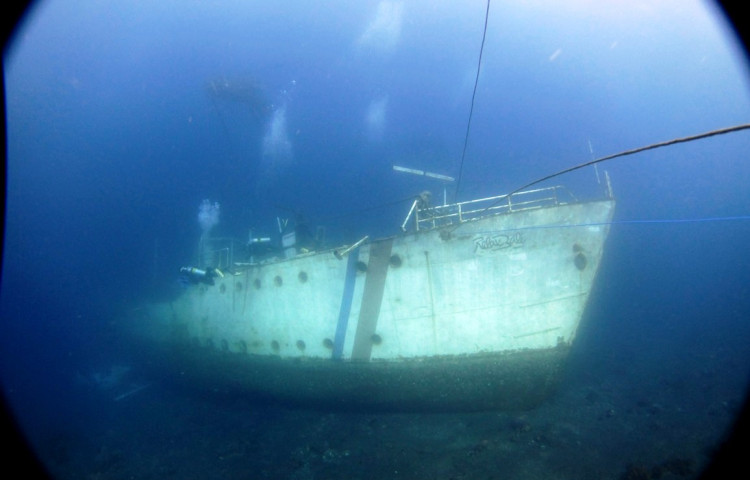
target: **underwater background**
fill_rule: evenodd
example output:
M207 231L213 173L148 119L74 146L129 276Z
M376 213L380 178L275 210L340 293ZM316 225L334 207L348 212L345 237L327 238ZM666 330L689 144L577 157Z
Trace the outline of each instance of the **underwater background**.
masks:
M218 203L213 234L247 240L249 232L278 239L277 219L303 214L312 225L324 227L329 246L397 233L415 195L426 189L451 201L501 194L564 168L624 150L749 121L748 65L717 7L705 2L494 1L464 1L112 2L51 0L35 5L4 54L7 139L7 190L0 335L2 390L30 441L50 471L58 478L694 478L703 469L742 406L750 370L749 133L742 131L601 163L598 174L607 169L618 202L602 264L559 392L534 411L427 414L307 411L213 391L199 391L140 373L137 351L118 337L118 320L141 302L177 295L179 267L194 263L201 230L199 209L205 199ZM603 190L592 167L547 182L565 185L581 199L594 198ZM393 171L393 164L461 178L453 184ZM480 73L476 78L486 12L488 16Z

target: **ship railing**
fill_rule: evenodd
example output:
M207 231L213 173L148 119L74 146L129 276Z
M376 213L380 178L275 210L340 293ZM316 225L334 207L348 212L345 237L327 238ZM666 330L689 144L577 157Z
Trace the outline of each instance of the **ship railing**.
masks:
M424 205L419 198L414 201L408 214L402 225L402 230L406 231L407 226L413 216L416 230L431 229L474 220L488 216L554 206L577 200L569 190L562 185L518 192L511 195L507 194L444 205L428 207Z
M197 264L201 267L214 267L222 270L230 270L234 263L235 251L239 252L244 244L242 241L229 237L210 237L208 238L202 238L199 244L198 259Z

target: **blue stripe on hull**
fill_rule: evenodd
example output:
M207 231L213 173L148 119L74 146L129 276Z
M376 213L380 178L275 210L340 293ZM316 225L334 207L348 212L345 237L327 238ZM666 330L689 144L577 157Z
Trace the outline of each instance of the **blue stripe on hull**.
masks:
M346 277L342 297L339 317L335 334L332 359L341 359L343 354L343 350L351 308L354 288L356 277L356 267L359 255L359 246L349 253L347 264Z

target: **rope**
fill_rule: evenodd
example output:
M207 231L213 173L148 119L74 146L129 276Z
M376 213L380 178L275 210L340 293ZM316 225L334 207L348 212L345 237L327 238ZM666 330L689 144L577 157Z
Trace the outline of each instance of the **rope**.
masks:
M735 126L723 128L687 137L679 138L625 151L615 154L603 157L571 167L544 177L520 187L510 192L509 196L519 192L537 184L550 179L582 168L617 158L671 145L688 142L709 137L743 130L750 129L750 124L743 124Z
M476 75L473 90L469 115L461 158L459 171L454 197L457 202L461 182L464 163L468 142L471 123L472 119L476 94L480 72L488 22L488 18L490 6L490 0L487 0L487 3L485 15L485 20L481 45L479 55Z
M579 169L621 157L676 144L688 142L719 135L750 129L750 124L742 124L740 125L718 129L686 137L678 138L641 147L606 156L574 166L543 177L522 186L514 190L506 196L509 197L526 189L545 181ZM491 204L478 214L480 215L484 213L499 203L503 199L499 199ZM463 224L461 222L448 231L454 231Z

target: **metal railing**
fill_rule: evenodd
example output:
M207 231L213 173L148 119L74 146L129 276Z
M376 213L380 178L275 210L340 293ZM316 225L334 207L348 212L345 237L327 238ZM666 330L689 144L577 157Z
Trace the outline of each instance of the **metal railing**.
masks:
M424 230L471 221L482 217L564 204L569 203L560 198L562 196L570 201L576 202L577 200L573 194L563 186L557 186L523 191L510 195L502 195L445 205L426 207L419 198L414 201L408 214L401 227L404 232L413 216L415 230Z
M243 242L233 238L225 237L213 237L209 238L202 238L199 243L197 257L197 264L201 267L213 267L222 270L229 270L234 264L235 249L238 245L242 246Z

